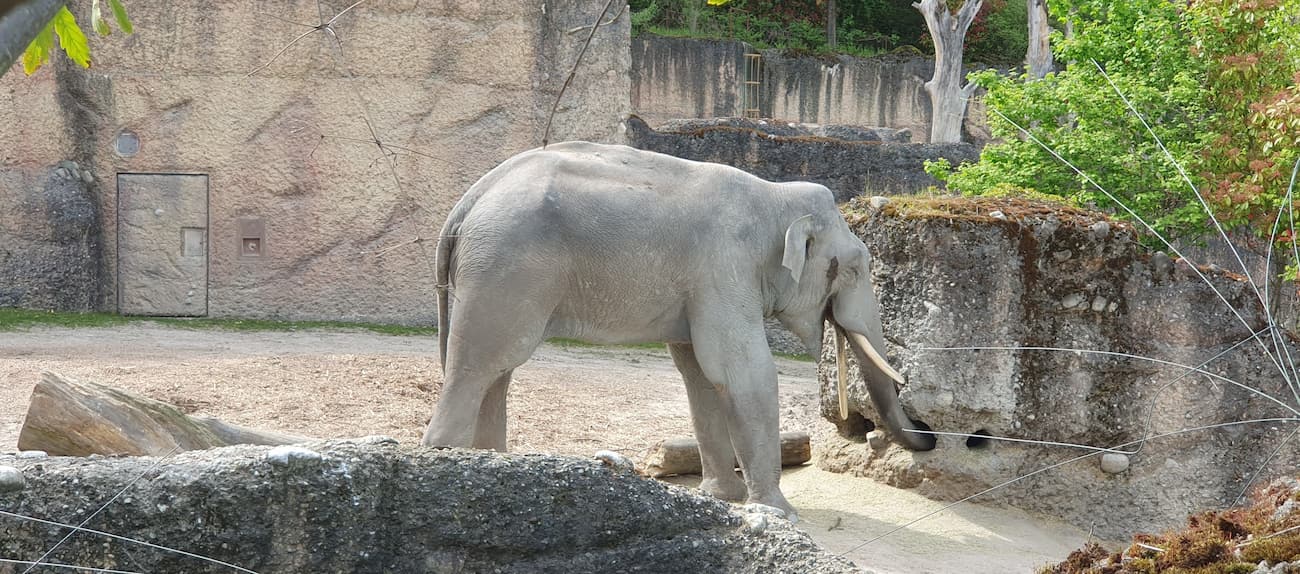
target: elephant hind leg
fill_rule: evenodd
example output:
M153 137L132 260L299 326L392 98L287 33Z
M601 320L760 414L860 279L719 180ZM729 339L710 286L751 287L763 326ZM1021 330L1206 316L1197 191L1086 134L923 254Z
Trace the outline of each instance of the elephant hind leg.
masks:
M748 492L744 482L735 472L736 460L731 438L716 387L705 377L696 358L693 345L687 344L669 344L668 349L686 384L692 419L701 456L703 479L699 488L720 499L738 502L746 500Z
M499 452L507 452L507 403L506 398L513 371L511 370L498 377L489 390L481 403L472 446L478 449L495 450Z
M505 449L505 406L506 392L512 371L527 360L541 343L551 308L539 305L529 305L527 299L477 297L470 300L460 301L452 308L444 384L422 442L428 446L471 447Z

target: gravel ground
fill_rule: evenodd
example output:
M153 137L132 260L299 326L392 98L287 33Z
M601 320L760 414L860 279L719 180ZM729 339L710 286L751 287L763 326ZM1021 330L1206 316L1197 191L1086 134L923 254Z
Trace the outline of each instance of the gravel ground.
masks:
M14 449L31 390L43 370L123 388L233 423L323 438L387 435L409 444L418 443L441 385L434 337L381 335L365 331L333 330L246 332L186 329L142 322L119 327L78 329L46 328L0 333L0 451ZM1087 539L1086 533L1011 510L964 505L864 545L859 545L943 506L911 493L806 466L785 472L782 489L802 514L800 526L830 551L844 554L860 565L878 573L1022 572L1063 558ZM665 350L546 346L516 372L509 396L511 451L589 456L599 449L617 450L637 461L661 439L692 435L685 391ZM780 358L782 430L806 430L816 439L834 428L819 418L814 365Z

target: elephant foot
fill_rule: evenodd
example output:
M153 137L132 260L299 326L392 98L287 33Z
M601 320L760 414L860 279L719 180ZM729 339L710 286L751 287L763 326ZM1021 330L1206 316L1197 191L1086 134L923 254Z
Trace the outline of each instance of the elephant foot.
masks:
M713 496L722 500L733 502L745 501L748 496L748 490L744 482L733 472L730 476L706 477L701 482L699 488Z
M793 506L789 504L782 494L778 493L773 497L766 497L763 499L749 499L743 507L748 512L757 512L767 514L771 514L782 516L792 523L798 523L798 515Z

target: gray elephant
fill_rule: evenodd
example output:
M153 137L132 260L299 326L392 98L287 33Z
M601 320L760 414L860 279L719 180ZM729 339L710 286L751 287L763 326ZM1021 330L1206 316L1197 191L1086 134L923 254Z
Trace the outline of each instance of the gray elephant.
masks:
M423 444L506 450L506 392L513 373L547 337L567 337L600 344L665 343L684 379L703 464L702 489L722 499L766 504L796 515L779 489L780 467L777 373L765 338L764 317L776 317L816 355L820 353L824 322L829 321L857 353L872 399L895 439L913 450L933 449L934 436L905 431L917 428L900 407L894 384L900 378L877 352L884 349L877 302L870 279L868 250L843 221L829 189L813 183L772 183L733 168L619 146L571 142L518 154L482 177L453 208L441 232L437 253L439 344L445 382ZM733 461L739 461L743 480L734 473ZM454 287L450 312L447 289Z

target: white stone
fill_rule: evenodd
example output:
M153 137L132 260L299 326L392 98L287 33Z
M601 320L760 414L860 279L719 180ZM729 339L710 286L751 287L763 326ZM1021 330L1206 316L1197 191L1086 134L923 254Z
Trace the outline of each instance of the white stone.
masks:
M1071 293L1062 299L1061 303L1064 309L1069 309L1074 308L1085 302L1085 296L1079 293Z
M1100 465L1103 471L1110 474L1117 474L1126 471L1130 465L1130 460L1128 455L1117 453L1106 453L1102 455Z
M870 447L874 449L881 449L886 447L888 443L883 432L879 430L872 430L866 434L867 441Z
M887 198L882 196L874 196L869 199L869 204L872 209L877 210L881 209L891 201Z
M303 462L318 462L322 460L322 455L315 451L294 445L275 446L264 455L268 463L279 466L287 466L292 463Z
M0 492L4 492L22 490L25 486L25 480L21 471L15 467L9 466L0 466Z
M1099 296L1092 301L1091 308L1094 312L1100 312L1106 309L1108 302L1106 298Z

